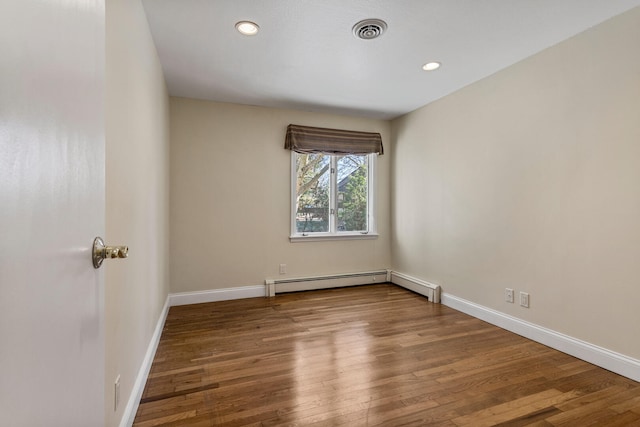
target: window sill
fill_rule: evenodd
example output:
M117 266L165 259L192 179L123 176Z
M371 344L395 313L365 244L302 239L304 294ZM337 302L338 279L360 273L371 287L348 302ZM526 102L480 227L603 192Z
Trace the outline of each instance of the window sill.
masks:
M362 234L361 232L356 234L351 234L311 235L306 236L300 235L296 235L290 236L290 243L327 241L352 240L370 240L378 238L379 234L375 233Z

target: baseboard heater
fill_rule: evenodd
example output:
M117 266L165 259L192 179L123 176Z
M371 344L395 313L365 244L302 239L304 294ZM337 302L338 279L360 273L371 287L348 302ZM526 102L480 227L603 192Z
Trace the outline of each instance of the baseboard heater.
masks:
M436 303L440 303L441 286L433 284L417 278L394 271L390 271L389 275L390 275L389 281L397 285L427 297L430 302Z
M341 287L390 282L390 270L375 271L322 276L280 279L265 279L266 292L266 296L272 297L279 293L303 291Z

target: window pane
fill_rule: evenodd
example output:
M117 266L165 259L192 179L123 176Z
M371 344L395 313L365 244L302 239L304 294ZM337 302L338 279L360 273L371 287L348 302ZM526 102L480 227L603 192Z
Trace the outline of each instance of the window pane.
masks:
M368 175L367 171L368 165L368 157L363 155L347 155L338 157L337 164L337 192L338 196L337 205L337 227L338 231L368 231L367 219L368 207L367 209L368 191Z
M296 156L296 231L300 233L323 232L329 232L330 163L330 156L322 154L298 154Z

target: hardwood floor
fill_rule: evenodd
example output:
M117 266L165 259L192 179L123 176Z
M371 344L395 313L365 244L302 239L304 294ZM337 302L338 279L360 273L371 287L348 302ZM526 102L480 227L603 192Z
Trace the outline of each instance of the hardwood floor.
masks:
M389 284L279 295L271 299L261 298L171 307L134 426L416 426L496 426L640 426L640 384L486 323Z

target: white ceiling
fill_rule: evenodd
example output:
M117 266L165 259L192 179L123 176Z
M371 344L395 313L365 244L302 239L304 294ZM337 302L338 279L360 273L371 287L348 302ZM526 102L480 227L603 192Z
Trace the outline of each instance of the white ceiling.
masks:
M387 119L399 116L431 102L640 4L639 0L142 0L171 95L225 102L348 114ZM366 17L385 20L389 27L381 38L366 41L355 38L352 33L353 25ZM240 35L233 26L239 20L250 20L261 26L258 35L252 37ZM441 69L429 73L422 71L421 65L432 60L443 62Z

